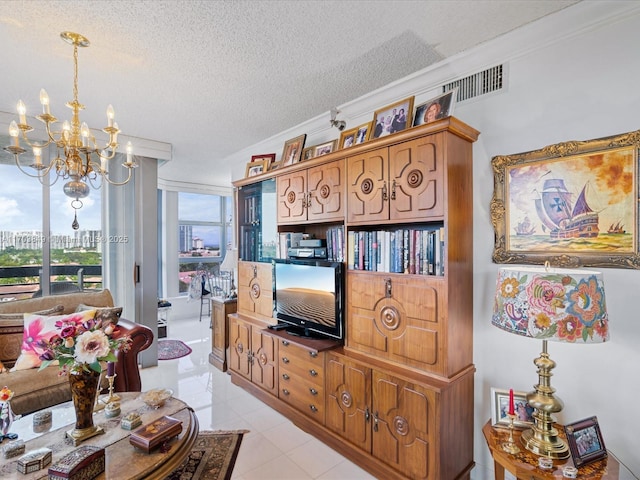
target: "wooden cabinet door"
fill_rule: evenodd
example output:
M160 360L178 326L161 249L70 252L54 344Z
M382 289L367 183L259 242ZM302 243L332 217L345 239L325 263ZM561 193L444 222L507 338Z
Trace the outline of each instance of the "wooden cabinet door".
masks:
M387 182L388 162L388 148L383 148L347 158L347 187L348 197L347 222L375 223L389 218L388 186Z
M436 400L434 391L373 370L373 379L372 407L373 415L372 453L376 457L403 473L409 479L436 479L437 468L436 457L439 446L435 441L439 434L435 425L436 411Z
M443 134L437 134L391 146L389 152L390 210L390 220L415 219L421 221L444 218L444 187Z
M344 160L337 161L311 168L307 172L308 208L307 217L308 221L344 220Z
M277 339L270 335L266 335L262 333L263 326L252 326L251 339L251 349L252 353L251 370L251 381L255 384L277 396Z
M363 450L370 452L371 448L371 420L370 415L371 369L358 363L349 360L344 357L331 354L328 354L326 370L326 411L325 422L326 426Z
M238 311L246 313L256 313L268 317L272 317L273 307L272 284L272 267L270 263L252 262L239 262L238 285Z
M278 223L294 223L307 220L307 176L306 169L289 174L277 177L277 219Z
M230 329L229 333L230 343L230 349L229 368L238 374L250 380L251 378L251 368L249 351L251 351L251 325L244 321L237 318L232 318L230 322Z
M347 310L347 347L362 351L409 366L441 375L445 367L442 337L444 283L438 279L415 275L377 274L349 271L347 275L347 291L349 292Z

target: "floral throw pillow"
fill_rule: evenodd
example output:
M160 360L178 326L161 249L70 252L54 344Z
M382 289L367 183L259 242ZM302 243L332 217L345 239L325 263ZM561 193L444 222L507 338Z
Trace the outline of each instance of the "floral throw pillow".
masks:
M59 335L60 331L56 327L56 322L63 322L69 319L78 320L82 322L95 318L96 310L87 310L66 315L52 316L46 316L34 314L24 314L24 325L23 340L21 348L21 353L10 372L40 367L42 360L38 357L43 353L43 349L38 344L43 340L50 340L52 336Z

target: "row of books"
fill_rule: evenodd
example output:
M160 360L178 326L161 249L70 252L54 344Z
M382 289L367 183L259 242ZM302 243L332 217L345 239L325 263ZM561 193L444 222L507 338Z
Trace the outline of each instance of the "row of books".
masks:
M347 237L347 248L348 254L347 263L349 269L384 272L426 275L444 275L444 227L421 229L404 229L369 231L349 231Z
M327 259L331 261L344 262L345 258L344 245L344 227L340 226L327 228L326 237L327 255Z

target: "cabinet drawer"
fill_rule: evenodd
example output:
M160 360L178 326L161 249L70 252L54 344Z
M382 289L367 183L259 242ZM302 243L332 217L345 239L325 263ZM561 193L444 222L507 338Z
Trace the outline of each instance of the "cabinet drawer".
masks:
M279 357L279 368L283 371L287 371L291 373L291 375L312 383L322 385L324 384L324 365L319 366L312 362L302 361L295 358L289 358L287 355L280 352Z
M296 358L302 361L308 362L320 368L324 367L324 353L313 350L309 350L292 344L286 340L282 340L280 343L280 350L284 356L286 356L290 359Z
M316 384L301 379L291 372L285 371L281 373L279 384L279 398L303 413L313 417L318 421L324 423L324 406L325 402L324 393L324 388Z

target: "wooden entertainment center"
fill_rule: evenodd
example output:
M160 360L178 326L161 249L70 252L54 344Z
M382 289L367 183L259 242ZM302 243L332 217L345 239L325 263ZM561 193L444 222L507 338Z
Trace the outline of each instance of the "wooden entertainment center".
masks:
M450 117L237 182L239 263L237 313L230 315L230 372L233 381L378 478L448 480L469 478L473 465L474 392L473 337L473 232L472 145L480 133L454 117ZM329 228L342 227L346 245L349 232L368 232L437 230L443 238L440 274L418 274L412 258L404 257L404 273L391 273L353 268L353 253L345 245L345 342L299 337L266 328L278 322L273 316L271 245L264 230L275 223L278 232L303 232L325 239Z

